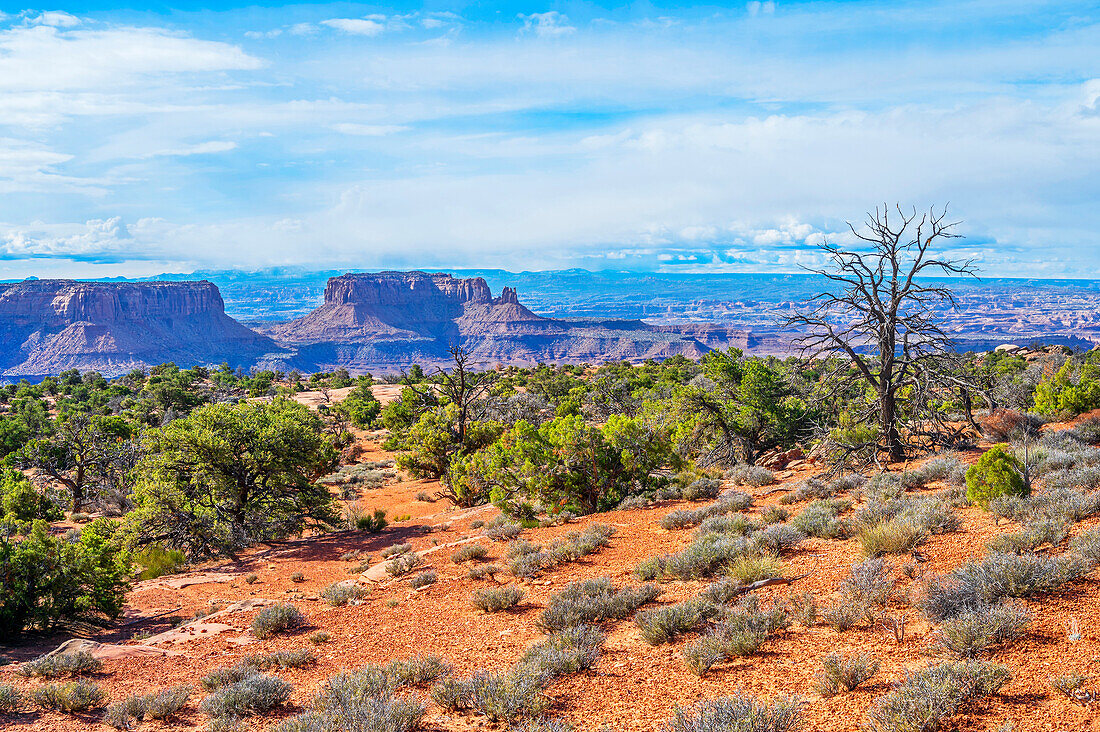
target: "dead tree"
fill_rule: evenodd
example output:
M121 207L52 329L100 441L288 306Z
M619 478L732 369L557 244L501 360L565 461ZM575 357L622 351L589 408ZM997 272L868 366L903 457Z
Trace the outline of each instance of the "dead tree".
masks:
M899 408L904 400L911 426L908 434L934 435L942 423L932 406L936 395L958 387L958 376L951 341L940 325L940 310L958 306L949 287L924 281L929 275L977 276L972 261L950 260L934 254L936 245L960 236L953 231L958 222L947 222L947 210L907 214L896 206L896 214L884 206L868 216L864 230L848 224L859 245L848 250L827 241L819 245L830 261L826 268L807 270L829 280L833 289L812 299L809 308L786 319L785 325L803 332L794 340L803 358L841 357L841 362L852 367L838 370L835 387L849 387L853 381L870 386L876 397L871 408L856 418L878 425L878 446L892 462L904 459L906 451Z

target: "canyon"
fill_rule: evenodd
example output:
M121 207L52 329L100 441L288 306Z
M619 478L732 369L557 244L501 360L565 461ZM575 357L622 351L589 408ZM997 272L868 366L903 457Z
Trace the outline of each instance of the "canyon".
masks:
M819 292L823 284L806 275L674 275L582 271L509 273L497 270L466 271L467 276L424 272L330 273L275 270L255 273L201 273L202 281L168 274L149 281L28 280L0 285L0 379L37 378L75 368L115 375L169 361L184 367L197 364L321 372L342 367L354 372L396 373L413 365L445 367L455 344L468 350L479 367L513 364L659 359L680 355L695 359L710 350L734 347L756 354L788 354L795 335L780 328L780 318ZM1089 281L966 281L951 282L960 307L938 313L958 350L989 350L1001 343L1058 343L1089 350L1100 341L1100 283Z

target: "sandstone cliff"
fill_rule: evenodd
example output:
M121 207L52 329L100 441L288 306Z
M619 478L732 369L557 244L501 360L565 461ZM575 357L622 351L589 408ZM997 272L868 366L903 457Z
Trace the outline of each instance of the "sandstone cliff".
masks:
M209 282L102 283L61 280L29 280L12 284L0 284L0 374L7 377L34 377L57 373L70 368L98 370L107 375L117 375L133 369L173 361L182 366L228 362L234 366L250 366L266 355L280 350L271 339L249 329L226 315L218 288Z
M348 274L329 279L323 304L308 315L285 323L257 326L297 353L294 363L305 369L329 369L340 366L353 370L392 370L416 363L446 365L451 345L463 345L482 363L528 364L539 362L568 362L659 359L681 354L695 359L714 347L730 346L739 334L723 329L705 329L704 340L670 327L654 327L639 321L574 321L540 317L521 304L515 290L507 287L495 299L483 278L458 279L444 273L386 272L374 274Z

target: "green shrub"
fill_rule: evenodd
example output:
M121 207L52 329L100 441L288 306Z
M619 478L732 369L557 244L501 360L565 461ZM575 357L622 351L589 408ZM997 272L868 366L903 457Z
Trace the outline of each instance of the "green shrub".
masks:
M297 649L299 650L278 651L247 656L240 662L244 666L260 670L269 670L275 668L283 669L288 668L300 668L313 665L317 660L316 654L312 650L306 649Z
M315 645L321 645L331 641L331 634L325 631L316 631L308 636L308 641Z
M137 578L144 580L177 573L187 564L187 557L183 552L168 549L156 544L147 546L133 555L133 561L143 568Z
M553 632L544 640L530 647L517 664L516 668L540 678L548 679L593 668L599 659L606 636L599 628L588 625L577 625Z
M822 670L818 673L815 685L815 690L824 697L834 696L841 691L850 692L877 673L880 666L880 662L866 654L859 654L845 657L835 653L830 653L822 659Z
M385 670L396 686L423 686L451 673L453 668L436 655L426 655L407 660L392 661Z
M372 534L379 533L388 526L388 522L386 518L386 512L382 509L375 509L371 515L363 515L356 518L356 529Z
M798 514L792 519L791 523L796 529L809 536L832 539L837 538L842 538L847 535L847 526L836 517L850 506L850 502L839 499L829 499L827 500L816 500L809 504Z
M421 563L421 556L413 552L399 555L388 561L385 566L386 572L393 577L401 576L409 573Z
M306 624L306 617L294 605L281 603L260 609L252 622L251 629L254 636L262 640L281 632L295 629Z
M310 711L287 720L272 728L272 732L371 732L375 731L396 732L410 732L418 728L426 710L423 704L415 698L401 698L393 696L394 689L401 683L395 678L404 675L410 679L430 675L428 668L436 668L442 663L436 659L431 663L412 663L418 670L410 672L404 662L392 664L390 669L374 666L368 666L353 672L340 673L329 678L312 700Z
M998 444L986 451L977 462L966 471L967 499L972 503L987 509L991 500L1005 496L1027 496L1028 488L1022 476L1023 464L1009 452L1003 444Z
M104 714L104 721L115 728L127 730L132 728L135 723L144 719L167 720L180 711L186 704L192 692L192 687L184 684L147 695L134 695L108 706Z
M85 650L72 653L46 655L24 663L19 668L19 673L26 677L34 677L53 678L77 676L97 672L102 666L101 661Z
M486 578L493 578L498 574L504 571L502 566L495 564L485 564L483 565L477 565L470 568L467 573L468 578L474 580L478 580Z
M380 552L380 556L384 559L401 555L410 552L412 548L411 544L407 543L402 543L389 546Z
M64 683L51 683L43 686L37 687L31 691L31 697L36 704L43 708L69 713L85 712L102 707L107 697L106 693L96 684L82 681L72 681Z
M19 538L0 531L0 565L3 569L0 597L0 637L10 638L28 628L51 630L62 622L88 615L101 614L113 619L121 613L129 583L132 565L122 546L118 523L107 519L98 519L82 527L75 541L51 535L45 521L35 521L25 537Z
M797 732L802 726L798 700L780 698L768 703L747 696L739 695L700 702L690 709L676 708L674 718L666 722L659 728L661 732Z
M524 591L515 585L509 585L504 587L484 588L476 590L471 597L472 605L485 612L499 612L513 607L521 601L524 595Z

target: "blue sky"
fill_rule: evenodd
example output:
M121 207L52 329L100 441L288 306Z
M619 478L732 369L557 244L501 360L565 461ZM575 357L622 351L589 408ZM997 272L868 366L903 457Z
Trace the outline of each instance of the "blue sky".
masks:
M814 245L824 237L846 241L846 223L882 201L923 208L949 202L966 238L952 243L954 255L975 257L987 275L1097 277L1100 254L1100 16L1095 3L982 0L942 2L778 2L727 5L555 3L296 4L81 2L35 9L1 8L0 41L0 277L142 275L202 268L256 268L279 265L378 268L636 269L674 271L791 271L818 260Z

